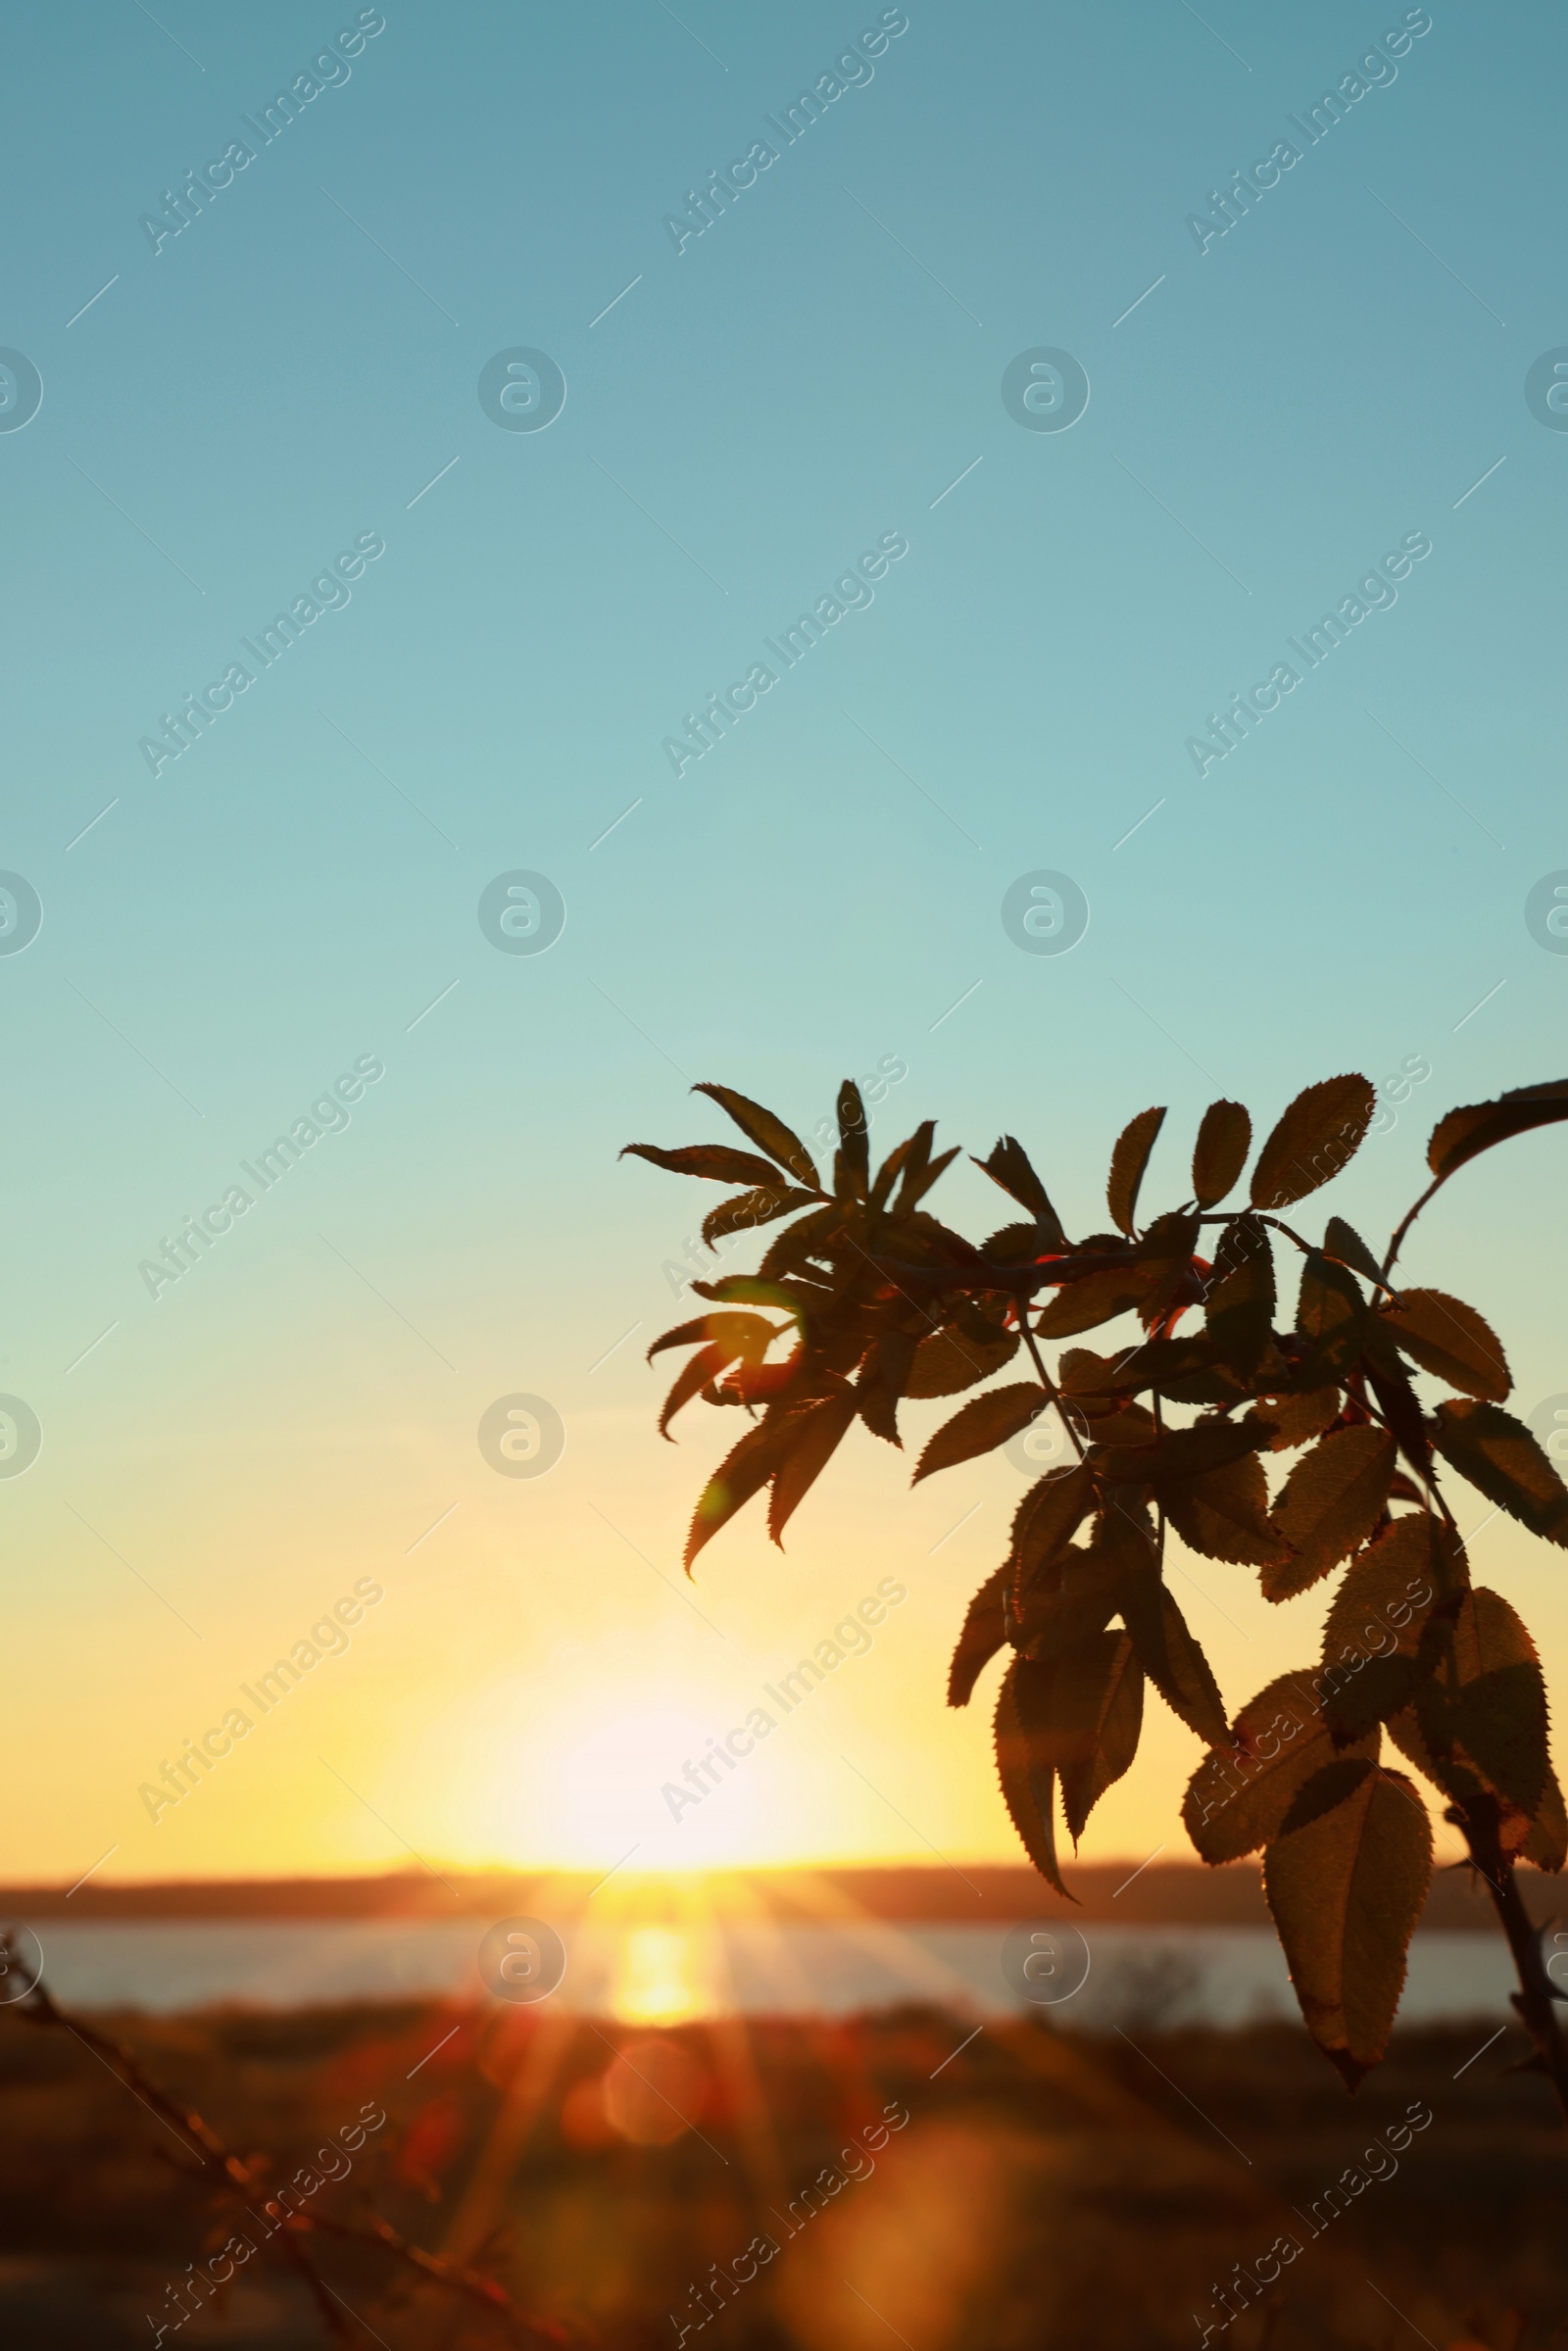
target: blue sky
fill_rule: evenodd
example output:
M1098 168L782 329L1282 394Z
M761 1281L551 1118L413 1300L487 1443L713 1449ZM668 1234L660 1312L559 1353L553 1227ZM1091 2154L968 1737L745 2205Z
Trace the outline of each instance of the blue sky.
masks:
M708 1639L664 1575L711 1438L659 1445L640 1350L674 1305L662 1267L697 1226L687 1188L614 1152L718 1131L685 1085L717 1076L813 1124L845 1073L903 1059L878 1141L929 1114L979 1151L1004 1126L1026 1138L1070 1218L1095 1222L1109 1141L1145 1102L1173 1104L1169 1186L1204 1102L1236 1093L1265 1121L1309 1079L1422 1056L1433 1072L1327 1203L1377 1232L1414 1196L1428 1128L1447 1105L1560 1072L1566 965L1526 931L1526 894L1568 858L1560 774L1564 437L1526 408L1526 370L1568 335L1551 244L1562 17L1436 8L1396 67L1202 252L1187 220L1406 15L1333 4L1288 21L1253 5L926 6L708 231L678 249L663 221L883 14L808 0L786 16L715 6L399 8L290 125L157 253L139 222L358 15L96 4L10 30L10 207L1 339L42 373L39 414L0 441L10 665L1 860L42 897L42 932L1 967L10 1074L4 1382L44 1423L40 1461L0 1494L25 1743L57 1742L16 1866L69 1877L114 1841L129 1875L261 1858L370 1864L395 1850L326 1794L307 1745L327 1754L419 1844L521 1849L540 1824L466 1826L540 1689L631 1688L639 1649L723 1702L680 1643ZM233 1679L380 1559L403 1581L303 1744L280 1738L200 1832L137 1825L133 1788ZM1560 1143L1547 1135L1469 1171L1411 1255L1499 1323L1527 1404L1563 1388ZM941 1536L947 1495L909 1499L866 1441L778 1566L741 1536L706 1571L741 1688L843 1599L863 1551L895 1565ZM180 1284L150 1299L137 1264L360 1055L386 1076ZM956 1541L845 1716L889 1767L936 1698L944 1641L997 1544L980 1531ZM662 741L888 532L909 551L706 759L675 777ZM1411 533L1432 551L1237 751L1200 777L1185 741ZM386 551L186 753L153 777L137 744L364 533ZM922 1837L1006 1853L978 1723L935 1724ZM479 1413L511 1390L548 1396L568 1426L565 1460L539 1486L494 1480L473 1443ZM1019 954L999 918L1007 885L1038 867L1073 875L1092 920L1069 956ZM568 911L548 955L499 955L475 919L484 885L514 867L547 873ZM1092 394L1071 431L1021 430L1000 396L1007 363L1037 346L1072 352ZM500 431L478 403L484 364L517 345L548 352L568 389L548 431ZM921 1849L854 1798L850 1845ZM1107 1828L1119 1850L1164 1800L1150 1780ZM1272 1619L1220 1678L1236 1699L1277 1634ZM973 1175L951 1179L956 1218L990 1215ZM798 1793L807 1845L829 1799Z

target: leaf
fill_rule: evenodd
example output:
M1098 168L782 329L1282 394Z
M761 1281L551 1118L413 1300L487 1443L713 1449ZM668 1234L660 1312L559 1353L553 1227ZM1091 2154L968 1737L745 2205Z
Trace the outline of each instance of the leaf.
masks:
M1396 1450L1393 1437L1373 1424L1330 1431L1294 1467L1272 1513L1272 1525L1294 1554L1285 1566L1262 1570L1263 1596L1275 1603L1295 1595L1329 1573L1366 1538L1384 1511L1395 1468Z
M727 1347L726 1360L739 1356L748 1361L761 1361L769 1344L790 1326L770 1324L760 1315L749 1313L722 1313L702 1316L662 1334L647 1350L647 1361L663 1349L704 1341ZM765 1302L782 1306L788 1303L782 1296L769 1296Z
M1057 1673L1072 1676L1073 1698L1089 1725L1088 1751L1058 1764L1064 1815L1076 1847L1094 1803L1132 1766L1141 1734L1144 1677L1128 1634L1101 1633L1063 1659Z
M1107 1202L1112 1219L1120 1231L1132 1238L1138 1195L1152 1148L1167 1112L1162 1107L1148 1109L1136 1115L1122 1132L1113 1150L1107 1186Z
M1528 1427L1492 1402L1483 1400L1442 1401L1437 1408L1434 1442L1442 1455L1491 1501L1509 1512L1532 1532L1558 1544L1568 1545L1568 1490Z
M1065 1474L1041 1479L1027 1492L1014 1516L1008 1552L1017 1594L1021 1596L1038 1574L1070 1540L1095 1503L1096 1491L1093 1473L1081 1463Z
M1091 1273L1065 1283L1040 1312L1034 1326L1039 1335L1054 1339L1071 1336L1097 1326L1146 1301L1164 1270L1161 1265L1129 1259L1128 1264Z
M1162 1488L1160 1497L1169 1523L1188 1545L1202 1555L1233 1563L1263 1567L1284 1562L1290 1554L1269 1524L1267 1481L1260 1461L1254 1451L1189 1480Z
M1414 1657L1431 1608L1446 1592L1462 1589L1466 1574L1463 1551L1456 1536L1434 1515L1420 1509L1400 1517L1353 1558L1330 1607L1323 1632L1323 1663L1330 1684L1343 1668L1353 1672L1360 1661L1395 1652Z
M923 1152L918 1156L913 1153L904 1167L894 1207L896 1215L902 1216L914 1208L959 1152L960 1147L956 1146L934 1158L927 1158L930 1140L934 1137L935 1121L926 1121L917 1133L925 1139Z
M1296 1393L1266 1394L1259 1398L1256 1409L1260 1417L1274 1426L1268 1448L1274 1451L1294 1449L1327 1430L1338 1417L1342 1407L1342 1395L1337 1387L1328 1386Z
M1422 1368L1474 1397L1500 1403L1510 1393L1512 1382L1500 1344L1489 1325L1474 1309L1445 1293L1431 1289L1407 1289L1396 1303L1381 1309L1381 1319L1405 1353Z
M1244 1381L1253 1376L1272 1341L1276 1298L1273 1259L1267 1230L1255 1217L1243 1215L1224 1227L1214 1264L1213 1277L1204 1303L1207 1333L1214 1349Z
M1260 1424L1240 1422L1210 1415L1186 1428L1168 1429L1158 1433L1154 1443L1138 1445L1114 1445L1096 1455L1095 1466L1106 1483L1133 1481L1159 1485L1191 1479L1257 1451L1266 1443L1266 1432Z
M836 1105L843 1162L855 1197L865 1199L869 1181L869 1148L868 1129L862 1098L855 1081L846 1079L841 1087Z
M1145 1672L1173 1711L1208 1745L1222 1744L1228 1735L1224 1704L1206 1657L1188 1628L1177 1603L1152 1563L1135 1565L1126 1576L1119 1594L1123 1618Z
M1424 1683L1414 1706L1419 1739L1406 1743L1411 1727L1405 1716L1389 1727L1403 1750L1425 1770L1451 1761L1474 1766L1489 1787L1527 1815L1534 1817L1552 1779L1549 1757L1546 1695L1538 1654L1523 1621L1501 1595L1484 1587L1465 1594L1446 1641L1443 1625L1434 1625L1426 1642L1440 1656L1439 1678ZM1446 1785L1441 1770L1434 1772L1440 1786Z
M700 1144L673 1150L641 1144L626 1145L619 1155L637 1154L656 1165L675 1173L751 1186L769 1186L777 1184L776 1168L768 1160L727 1146Z
M774 1468L787 1419L783 1415L765 1420L747 1431L707 1483L695 1508L685 1548L684 1563L688 1571L704 1546L766 1482Z
M1363 1140L1376 1105L1375 1088L1361 1075L1335 1077L1307 1088L1293 1101L1262 1147L1252 1176L1250 1198L1253 1207L1271 1211L1286 1207L1327 1183L1342 1170Z
M1045 1189L1021 1146L1010 1135L1000 1138L987 1159L974 1161L1004 1191L1028 1210L1032 1218L1052 1237L1046 1246L1065 1251L1069 1244Z
M1313 1385L1342 1376L1360 1356L1367 1313L1366 1300L1355 1278L1346 1266L1315 1249L1303 1261L1297 1318L1298 1331L1310 1342L1307 1363L1298 1367L1298 1376L1311 1379Z
M919 1341L904 1392L907 1397L921 1399L958 1393L977 1384L1004 1366L1019 1349L1018 1333L998 1328L992 1337L980 1343L948 1326Z
M671 1443L675 1442L669 1435L669 1423L688 1401L720 1375L732 1358L723 1348L711 1346L701 1348L683 1367L669 1390L660 1413L658 1424L659 1433Z
M1250 1115L1242 1104L1222 1099L1208 1105L1200 1124L1193 1157L1192 1178L1194 1195L1200 1209L1212 1208L1238 1182L1250 1146L1251 1128Z
M857 1385L857 1403L862 1417L872 1432L896 1446L903 1445L897 1423L897 1408L905 1389L916 1344L912 1336L900 1330L885 1331L866 1352Z
M973 1398L928 1440L912 1477L915 1484L938 1471L998 1447L1028 1425L1049 1399L1037 1382L1014 1383Z
M699 1082L692 1090L708 1095L722 1107L753 1143L802 1183L815 1191L818 1182L815 1166L800 1138L776 1116L743 1095L716 1083Z
M1014 1602L1014 1644L1033 1662L1056 1661L1091 1637L1102 1633L1120 1603L1122 1573L1119 1563L1102 1548L1070 1545L1057 1553L1051 1569Z
M1383 1287L1382 1270L1373 1252L1349 1224L1336 1214L1327 1219L1322 1249L1326 1255L1349 1267L1375 1286Z
M1279 1677L1253 1697L1237 1716L1235 1739L1217 1742L1193 1775L1183 1804L1183 1818L1194 1846L1204 1861L1215 1865L1238 1858L1268 1842L1277 1834L1299 1788L1335 1754L1317 1694L1317 1678L1304 1670ZM1379 1741L1375 1732L1353 1751L1375 1760Z
M1568 1117L1568 1079L1511 1090L1493 1102L1453 1108L1436 1126L1429 1142L1427 1159L1433 1174L1443 1181L1476 1155L1514 1136Z
M781 1442L781 1457L774 1473L768 1515L768 1532L780 1548L784 1526L827 1463L858 1412L858 1398L853 1390L844 1389L792 1414Z
M996 1757L1001 1787L1010 1816L1033 1865L1064 1898L1075 1900L1061 1881L1054 1842L1054 1767L1037 1760L1032 1728L1032 1677L1048 1671L1015 1658L1003 1682L995 1721Z
M1329 1763L1300 1789L1280 1834L1264 1850L1264 1886L1309 2033L1353 2089L1384 2054L1403 1984L1406 1948L1426 1898L1432 1872L1432 1835L1425 1808L1409 1780L1361 1759Z
M714 1241L731 1233L761 1226L802 1207L811 1207L816 1195L804 1191L779 1187L757 1189L732 1197L708 1213L703 1219L702 1234L705 1245L710 1248Z
M1011 1578L1011 1563L1005 1560L985 1582L970 1601L950 1669L946 1703L954 1709L968 1704L979 1675L987 1663L1007 1642L1006 1597Z

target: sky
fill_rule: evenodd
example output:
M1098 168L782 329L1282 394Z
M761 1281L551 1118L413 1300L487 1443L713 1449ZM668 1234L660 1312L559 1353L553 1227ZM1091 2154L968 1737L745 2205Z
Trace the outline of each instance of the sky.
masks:
M1277 11L1237 0L758 9L704 0L236 11L94 0L9 24L0 478L7 529L0 1004L8 1053L2 1405L19 1433L0 1481L12 1790L0 1868L13 1883L374 1870L426 1860L585 1867L1019 1858L989 1763L990 1677L967 1714L943 1707L946 1661L969 1595L1001 1557L1023 1478L1000 1455L908 1490L909 1459L858 1433L774 1550L752 1511L680 1575L685 1519L733 1424L696 1407L662 1444L646 1346L680 1314L702 1189L617 1151L723 1136L695 1080L722 1080L814 1129L846 1075L883 1072L874 1149L933 1115L949 1144L1022 1138L1071 1226L1096 1229L1113 1136L1147 1102L1172 1107L1148 1191L1174 1204L1203 1104L1239 1096L1263 1130L1301 1085L1348 1068L1387 1085L1380 1130L1318 1203L1380 1237L1421 1189L1426 1134L1447 1106L1560 1074L1567 967L1542 913L1567 861L1560 645L1567 441L1548 392L1568 325L1550 237L1567 24L1550 7ZM1405 1268L1474 1302L1504 1336L1524 1412L1568 1390L1561 1138L1547 1132L1470 1167L1415 1230ZM1270 1609L1247 1570L1188 1559L1185 1602L1232 1704L1315 1652L1322 1594ZM907 1596L724 1786L673 1820L661 1787L884 1583ZM1197 1742L1152 1698L1140 1759L1089 1824L1089 1858L1184 1851L1175 1803ZM344 1599L353 1630L174 1807L137 1792ZM1550 1675L1568 1664L1554 1556L1494 1516L1473 1556L1533 1623ZM498 1475L479 1424L512 1396L542 1398L564 1448L542 1476ZM1041 873L1068 876L1089 915L1069 953L1024 952L1003 902ZM988 1181L960 1160L931 1203L977 1238L1000 1220ZM307 1150L264 1191L243 1169L343 1079ZM776 675L701 756L691 720L760 662ZM207 1207L222 1230L176 1281L143 1271ZM1246 732L1216 721L1286 662L1300 675ZM791 666L766 648L825 598L843 611ZM1363 614L1314 665L1290 647L1350 597ZM1314 139L1306 113L1328 88L1352 93Z

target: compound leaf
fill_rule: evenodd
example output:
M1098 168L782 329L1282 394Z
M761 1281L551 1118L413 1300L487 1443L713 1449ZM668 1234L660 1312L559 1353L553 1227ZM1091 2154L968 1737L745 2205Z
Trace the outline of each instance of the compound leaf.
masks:
M715 1083L700 1082L692 1090L708 1095L721 1106L752 1142L804 1185L817 1190L817 1170L803 1142L777 1116L736 1091Z

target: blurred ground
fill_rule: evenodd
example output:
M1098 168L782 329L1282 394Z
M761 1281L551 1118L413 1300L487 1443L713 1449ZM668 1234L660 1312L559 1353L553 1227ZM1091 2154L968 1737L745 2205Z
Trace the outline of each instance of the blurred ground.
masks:
M1506 2069L1526 2052L1523 2033L1491 2022L1404 2035L1354 2101L1295 2027L1222 2034L1173 2028L1156 1986L1132 1985L1113 2033L1063 2037L1032 2020L997 2028L913 2008L842 2026L811 2022L605 2030L541 2009L365 2008L112 2022L158 2080L240 2150L268 2149L280 2185L366 2110L388 2117L310 2204L325 2218L355 2219L372 2205L416 2242L487 2267L527 2309L611 2351L701 2343L704 2351L1033 2351L1222 2342L1247 2350L1483 2342L1504 2351L1561 2341L1568 2315L1568 2143L1541 2082ZM233 2225L187 2152L82 2043L0 2010L0 2342L19 2351L113 2351L155 2342L302 2351L327 2338L287 2269L260 2258L180 2325L177 2282ZM403 2291L382 2257L316 2235L312 2243L339 2297L391 2351L475 2351L508 2338L479 2307L428 2286ZM1256 2269L1283 2232L1301 2247L1281 2273L1271 2311L1214 2291ZM1398 2124L1413 2111L1432 2117L1399 2150Z

